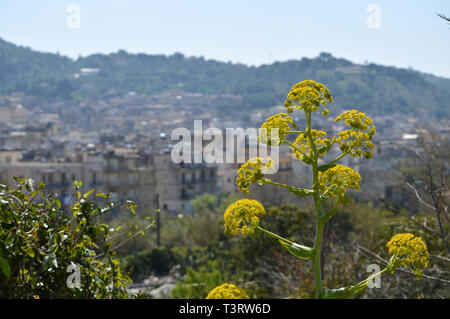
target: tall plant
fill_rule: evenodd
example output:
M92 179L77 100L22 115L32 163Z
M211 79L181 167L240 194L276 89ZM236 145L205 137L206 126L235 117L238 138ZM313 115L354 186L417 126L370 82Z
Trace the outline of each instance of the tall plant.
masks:
M372 139L376 132L372 119L364 113L353 110L346 111L336 117L335 122L342 122L346 127L330 140L327 132L313 128L312 123L313 115L320 111L322 116L327 116L329 111L325 106L333 101L331 93L323 84L310 80L297 83L291 89L284 104L287 113L282 113L269 117L262 126L259 138L260 142L272 146L287 144L292 150L296 159L312 167L312 184L309 189L279 183L268 178L270 170L274 169L274 161L270 158L253 158L242 165L238 172L237 185L242 192L249 195L249 187L254 184L269 184L281 187L294 194L302 197L313 196L316 213L316 233L313 247L308 247L291 241L261 227L258 218L265 213L264 207L256 200L240 199L228 207L224 214L225 224L225 232L228 236L243 233L253 236L259 233L264 233L277 239L282 247L298 258L312 261L314 270L315 292L316 298L349 298L364 290L372 279L386 272L392 273L397 267L404 266L410 268L416 275L419 280L422 276L422 268L427 267L429 260L427 248L422 239L408 233L395 235L387 244L389 252L392 256L386 268L351 286L335 289L325 289L322 285L321 250L324 226L338 211L339 206L348 203L347 189L359 190L360 175L350 167L339 164L340 160L347 156L371 158L373 148ZM302 111L306 119L306 127L301 131L288 113ZM319 160L336 145L341 154L326 164L321 165ZM295 142L288 141L288 135L295 135Z

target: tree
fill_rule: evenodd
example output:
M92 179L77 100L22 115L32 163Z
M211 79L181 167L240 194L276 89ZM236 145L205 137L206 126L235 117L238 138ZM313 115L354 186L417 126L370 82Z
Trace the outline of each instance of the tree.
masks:
M441 13L442 14L437 14L439 17L447 21L448 22L450 22L450 17L448 17L445 15Z

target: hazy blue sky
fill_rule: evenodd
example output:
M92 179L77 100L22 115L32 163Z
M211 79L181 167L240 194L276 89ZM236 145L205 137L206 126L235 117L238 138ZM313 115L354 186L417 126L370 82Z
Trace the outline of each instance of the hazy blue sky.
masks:
M38 0L0 0L0 37L8 41L42 51L58 52L73 57L95 53L107 53L123 49L130 52L157 53L169 54L180 52L184 54L255 65L276 61L316 56L321 52L329 52L338 57L343 57L358 63L366 61L401 67L408 67L442 76L450 77L450 25L435 15L439 12L450 16L450 0L407 0L383 1L344 0L338 1L236 0L219 1L213 0L163 0L159 1L119 0ZM66 12L69 4L76 4L80 9L80 28L68 28L67 20L71 14ZM376 4L380 10L380 28L368 28L367 17L374 17L369 22L376 22L376 11L366 12L370 4Z

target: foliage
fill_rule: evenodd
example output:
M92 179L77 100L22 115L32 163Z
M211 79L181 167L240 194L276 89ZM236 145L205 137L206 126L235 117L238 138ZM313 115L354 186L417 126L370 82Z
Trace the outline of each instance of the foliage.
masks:
M197 272L192 267L188 267L186 273L184 280L181 282L177 282L175 288L172 292L172 297L179 299L203 299L207 296L209 291L223 282L224 278L222 273L219 269L217 261L208 261L206 265L201 266Z
M83 194L76 190L75 201L69 206L63 206L54 194L44 195L43 190L45 185L41 183L35 190L31 180L22 180L18 181L16 188L0 184L0 297L5 298L128 298L127 286L132 282L123 270L109 239L115 230L98 221L103 215L108 214L115 205L108 201L105 206L100 206L98 202L87 200L93 191ZM68 277L76 274L77 266L80 274L79 287L75 277ZM75 182L75 190L81 183ZM100 193L96 196L108 197ZM75 284L69 288L69 283Z
M248 203L244 200L237 201L228 208L225 213L225 233L236 233L235 229L239 227L247 234L262 232L278 240L282 247L290 253L298 258L312 261L313 266L315 293L316 298L350 298L363 291L367 287L370 280L388 271L392 273L397 268L401 266L412 266L419 279L422 277L422 269L428 266L428 254L426 246L420 238L408 233L394 236L388 244L389 251L392 255L386 268L353 285L336 289L324 289L322 278L322 243L325 224L337 213L339 204L345 204L350 201L346 193L348 188L359 190L360 175L350 168L336 163L347 155L358 157L363 155L363 147L374 148L370 141L375 133L375 128L371 119L363 113L356 110L346 111L336 118L335 122L343 120L350 129L338 133L331 141L325 142L317 137L326 135L326 133L318 135L316 130L312 130L312 114L322 108L328 103L332 103L333 99L329 91L323 84L308 80L296 84L291 90L284 105L289 114L296 110L303 110L306 120L306 127L304 131L289 131L285 120L274 122L272 116L266 121L271 127L283 132L277 142L289 145L294 153L300 153L300 160L312 167L312 189L304 189L275 182L266 177L264 170L272 161L259 158L251 159L238 170L239 177L235 180L240 189L248 195L251 184L270 184L284 188L301 197L313 196L315 206L315 238L313 247L302 245L280 236L260 226L258 215L264 212L264 208L255 209L256 205L252 201ZM342 154L327 164L319 166L318 159L331 149L334 143L339 145ZM296 145L289 142L286 137L287 133L303 137ZM364 151L364 158L371 159L371 151ZM267 130L259 140L267 142ZM321 116L328 116L328 110L324 109ZM275 127L273 123L280 124L279 128ZM233 217L229 222L231 213ZM233 225L234 229L230 230Z
M423 110L438 117L448 117L448 109L444 107L449 99L449 80L409 70L371 64L365 65L356 65L347 60L334 57L330 54L324 53L313 59L292 60L254 67L211 60L206 60L202 57L186 57L178 52L170 56L160 55L131 54L122 50L108 55L96 54L74 60L55 54L35 52L30 49L16 46L0 39L0 93L20 92L49 99L70 99L74 101L102 99L113 93L122 95L132 91L153 95L169 90L180 90L210 94L233 94L242 98L231 102L215 102L214 106L227 112L231 109L239 110L270 107L279 103L288 88L294 85L300 73L303 77L315 78L329 86L335 88L335 98L343 105L358 105L360 110L377 114L418 114ZM74 74L80 72L80 68L99 68L101 72L87 77L74 78Z
M125 269L129 272L132 279L136 281L142 280L147 275L153 274L159 276L167 274L173 266L182 263L182 255L175 250L167 247L157 248L149 250L145 250L138 253L127 256L125 259L126 264Z

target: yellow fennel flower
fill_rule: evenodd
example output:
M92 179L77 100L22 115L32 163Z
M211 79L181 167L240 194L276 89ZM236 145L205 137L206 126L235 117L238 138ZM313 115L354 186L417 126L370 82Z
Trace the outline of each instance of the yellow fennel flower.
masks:
M320 108L318 107L325 106L328 102L332 104L333 100L328 88L322 84L311 80L307 80L298 83L294 85L290 91L284 104L289 114L295 109L303 109L306 111L313 112ZM323 115L326 116L330 112L326 109L323 110Z
M266 119L262 126L260 131L259 142L264 144L271 145L278 145L283 142L288 131L291 131L291 128L297 128L296 124L293 121L292 117L291 117L285 113L281 113L270 117Z
M249 297L244 290L232 284L223 284L211 290L207 296L206 299L250 299Z
M259 225L259 216L263 215L265 214L265 210L261 203L255 200L246 199L242 199L237 201L229 206L226 210L224 214L225 234L228 236L235 235L239 232L250 235L255 235L255 226Z
M392 271L401 266L407 267L416 274L417 279L421 279L423 275L422 269L427 267L429 262L429 254L426 245L422 239L410 233L401 233L393 236L390 241L386 245L389 250L389 254L396 254L389 266Z
M319 172L319 190L322 194L327 196L331 198L338 197L341 202L345 202L347 198L346 199L345 195L347 188L352 188L356 190L360 189L359 182L361 178L360 174L356 172L352 169L343 165L338 164L333 167L329 169L324 172Z
M311 158L312 154L312 146L309 138L306 132L301 132L294 143L297 149L293 148L294 154L297 158L301 160L305 160L305 154L307 158ZM319 130L311 130L311 135L313 139L316 148L320 156L324 156L330 149L335 140L331 141L326 138L327 134L326 132Z
M246 194L250 193L249 192L249 188L252 184L259 183L264 176L264 172L265 173L274 168L274 160L269 158L265 159L260 157L256 157L249 160L242 165L238 171L238 176L236 180L236 183L239 189Z
M336 117L335 122L344 121L345 124L351 128L338 133L336 140L342 152L346 154L349 154L354 157L364 156L367 160L373 156L371 151L374 147L371 141L376 132L372 119L362 112L358 112L357 110L344 111L342 114Z

